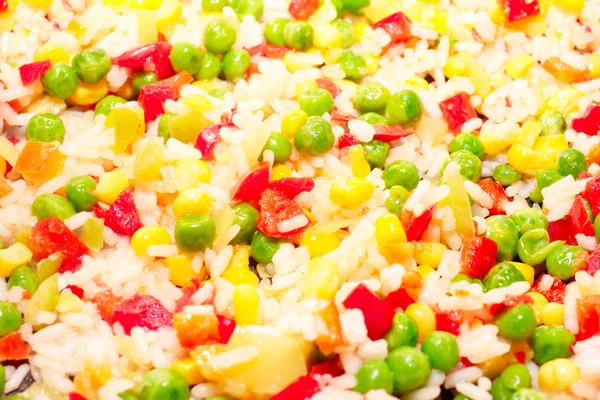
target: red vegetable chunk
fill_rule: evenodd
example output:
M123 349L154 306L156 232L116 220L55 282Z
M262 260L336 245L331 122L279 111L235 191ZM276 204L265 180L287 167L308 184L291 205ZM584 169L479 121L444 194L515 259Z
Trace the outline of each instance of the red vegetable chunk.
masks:
M175 100L178 96L178 91L174 86L167 84L155 85L146 85L142 86L138 100L139 104L143 108L145 120L146 122L154 120L160 115L164 114L164 103L168 100Z
M253 167L253 169L249 172L247 176L241 179L233 190L233 200L237 200L247 202L257 202L260 198L262 193L267 187L269 183L269 178L270 174L268 162L261 162Z
M439 103L443 116L451 132L456 133L460 132L463 124L471 119L476 118L477 114L471 103L469 95L465 92L461 92L451 97L446 99Z
M16 361L25 360L29 358L31 352L31 348L29 344L22 339L21 332L17 331L0 338L0 362L9 361Z
M114 315L114 321L120 323L123 327L126 334L130 334L131 330L135 327L141 327L145 330L156 330L163 327L172 325L172 314L162 306L162 305L155 297L148 295L137 295L124 301L115 308Z
M593 278L600 269L600 248L596 248L590 255L587 260L585 269Z
M33 83L41 77L52 67L52 62L49 60L45 60L37 62L22 65L19 67L19 71L23 85L27 86Z
M572 127L575 131L584 133L591 136L597 135L600 130L600 106L592 104L586 110L583 116L574 119L572 123Z
M266 57L270 59L283 59L286 53L292 50L287 47L264 43L247 49L248 53L252 56L257 55ZM255 71L258 72L258 70Z
M577 300L579 331L575 336L578 341L587 339L600 333L600 295L589 295Z
M338 143L338 147L341 149L351 146L356 145L361 143L352 135L348 133L345 133L339 138Z
M213 151L215 146L220 140L220 129L226 125L218 124L204 128L200 132L196 140L194 147L200 151L202 155L202 160L213 160L214 158Z
M391 126L379 125L374 125L375 129L375 133L374 138L385 142L391 142L410 135L414 133L413 131L404 128L398 125Z
M415 241L419 241L427 229L432 219L435 206L432 206L424 212L418 217L411 216L410 220L406 225L406 234L408 242Z
M578 234L583 234L587 236L595 236L594 227L586 208L585 201L581 196L577 196L574 202L567 218L569 229L569 235L574 238Z
M219 315L217 315L218 322L219 338L220 336L219 342L224 344L228 343L228 342L236 327L236 323L233 319Z
M271 189L265 189L262 193L259 203L260 210L257 222L257 229L268 236L278 238L297 238L310 224L310 222L301 208L298 204L283 193L277 190ZM289 231L280 231L279 223L301 215L306 216L306 225Z
M342 303L347 309L358 309L362 311L369 338L372 340L377 340L383 337L391 327L393 318L395 313L394 309L386 302L377 296L363 284L359 284Z
M388 294L384 300L393 310L401 309L404 310L411 304L415 303L415 300L410 296L405 288L400 288L395 291Z
M381 28L389 34L391 38L391 43L394 44L408 40L412 38L411 28L412 22L404 13L398 12L383 19L373 25L373 29Z
M443 331L451 333L455 335L459 335L459 329L463 319L463 314L461 310L455 311L448 311L437 309L435 309L436 319L436 330Z
M306 20L318 9L319 5L319 0L291 0L288 10L291 15L298 20Z
M538 0L502 0L501 3L502 4L508 21L511 22L517 21L525 18L537 15L541 12L539 7Z
M491 215L495 215L506 214L504 207L505 202L510 202L510 198L506 194L504 188L497 182L490 178L486 178L481 180L478 184L492 199L493 203L492 207L488 209Z
M592 207L592 212L596 217L600 212L600 176L597 176L588 181L582 194L582 196L588 203Z
M104 224L120 236L131 236L139 229L143 226L139 217L133 197L133 188L131 187L122 191L116 201L106 211L97 204L92 206L92 210L95 216L104 220Z
M271 397L271 400L308 400L316 393L320 390L318 383L315 379L309 376L302 376L298 378L299 379L288 386L283 390L277 394Z
M328 91L329 91L333 98L335 98L341 93L341 89L334 83L331 81L327 79L317 79L316 82L319 87Z
M312 190L315 186L314 180L310 178L285 177L278 180L269 183L268 188L277 190L283 193L292 199L302 192L308 192Z
M566 291L566 285L563 281L548 274L541 274L536 280L531 290L539 293L543 295L547 298L549 302L563 303ZM552 279L551 284L548 288L547 285L542 284L542 281L546 282L548 279Z
M494 266L498 249L496 242L486 237L474 237L466 240L461 251L461 257L460 261L462 273L471 277L479 279L484 279L490 269Z
M170 62L170 53L172 46L166 42L160 42L142 46L124 53L112 61L117 66L128 68L134 72L143 68L150 62L154 65L154 70L159 80L165 79L175 74Z

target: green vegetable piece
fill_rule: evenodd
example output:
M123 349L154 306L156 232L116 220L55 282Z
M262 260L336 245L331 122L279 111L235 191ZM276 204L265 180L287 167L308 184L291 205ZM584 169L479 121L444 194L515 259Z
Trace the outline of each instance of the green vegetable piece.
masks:
M390 146L389 144L380 140L375 139L371 141L362 144L364 151L364 155L365 159L369 164L373 168L383 168L389 152Z
M557 170L550 168L539 170L536 173L537 188L530 194L530 199L534 202L538 203L542 203L543 197L541 193L542 189L547 187L561 179L562 179L562 175L559 174Z
M202 251L211 245L215 239L216 229L215 223L210 216L202 214L187 214L176 221L174 232L175 240L179 248L184 251Z
M370 0L343 0L344 8L349 12L353 14L359 14L363 8L364 8L370 5Z
M17 286L22 288L27 291L31 294L35 293L38 287L38 283L37 278L35 274L31 268L27 266L20 266L13 270L8 281L8 289Z
M176 115L177 114L169 113L165 113L160 117L158 127L158 135L164 139L165 141L169 139L170 137L170 132L169 121L172 117Z
M274 163L282 163L286 162L289 158L291 154L292 150L292 145L290 140L286 136L279 132L271 132L271 133L261 153L260 157L260 161L262 161L263 154L265 150L269 150L273 152L274 156Z
M253 236L256 231L256 225L259 212L252 206L249 203L241 202L232 207L234 214L233 225L239 225L240 230L235 237L231 240L231 244L249 244L251 241Z
M401 186L410 191L416 188L420 180L419 172L414 164L408 161L400 160L391 163L385 167L382 177L384 181L386 189L388 189L394 186Z
M483 158L485 154L485 149L481 141L474 135L470 133L461 133L452 139L449 145L450 154L459 151L469 151L480 159L484 159Z
M272 258L275 254L279 248L285 241L281 239L272 238L266 235L259 231L256 231L253 236L250 246L251 246L251 255L258 263L267 264L271 262Z
M492 396L493 400L510 400L514 392L505 386L504 385L501 377L498 377L493 381L490 393Z
M362 78L366 75L367 71L367 67L365 59L360 55L351 50L345 50L342 54L338 61L341 67L345 74L347 79L354 80L358 80Z
M323 155L333 148L335 138L330 123L321 117L317 116L312 116L307 119L306 123L297 130L294 137L294 143L297 150L301 153L306 155L315 156Z
M123 104L127 103L127 100L121 97L113 95L108 95L101 100L96 104L95 111L95 115L99 115L101 114L107 116L117 104Z
M285 46L284 36L284 32L286 25L291 22L289 19L280 17L269 20L266 24L264 28L264 35L267 43L276 45L281 46Z
M97 199L93 193L97 185L96 181L88 175L83 175L71 179L66 185L65 188L67 198L74 207L77 212L84 211L90 211L92 205L97 203Z
M522 177L521 173L511 166L507 164L501 164L494 167L492 178L505 187L506 187L511 185L519 181Z
M572 333L562 326L558 325L539 325L536 329L532 338L531 343L534 354L534 360L539 366L554 359L561 358L569 358L572 354L571 347L576 342L575 337Z
M496 318L494 323L498 327L499 335L507 339L517 341L529 339L533 334L537 324L534 310L529 304L518 304L499 314Z
M457 274L451 281L451 283L456 283L464 281L468 282L470 284L477 284L483 287L483 283L480 279L474 278L464 274Z
M190 396L190 390L185 378L180 372L170 369L159 368L151 370L145 374L142 378L140 396L140 400L189 400Z
M341 36L341 48L348 48L354 44L355 40L354 30L351 23L345 20L341 19L336 19L332 24L338 31ZM342 12L343 10L343 3L342 5ZM337 0L341 2L343 0Z
M4 301L0 301L0 337L3 337L18 330L23 322L23 318L21 313L17 307L8 302Z
M366 82L359 85L353 100L355 106L359 112L364 113L372 112L381 113L385 111L385 108L391 96L389 89L383 85L377 82Z
M356 374L357 383L353 390L363 394L365 394L371 390L375 390L384 389L388 394L392 394L394 382L394 377L386 362L382 360L373 359L365 362L361 367Z
M97 48L87 48L74 56L71 63L79 79L86 84L93 84L98 82L106 76L112 67L112 62L110 56L103 49Z
M202 0L202 10L208 12L221 12L224 7L229 5L229 0Z
M388 355L385 360L393 374L394 378L394 395L400 395L405 394L424 386L429 378L431 371L431 367L427 356L421 351L413 347L401 347L391 351Z
M402 207L408 196L409 192L408 190L401 186L393 186L390 190L390 196L386 199L385 204L386 208L389 212L399 216L402 210Z
M193 75L199 71L202 54L196 46L189 42L185 41L181 41L173 45L170 54L170 61L173 68L176 72L186 71Z
M211 53L216 54L223 54L230 50L233 44L235 43L237 36L235 29L226 20L218 19L208 23L205 30L204 41L205 48Z
M81 232L81 239L90 249L94 251L98 251L102 249L104 245L104 225L101 219L95 218L90 218L84 222Z
M158 82L158 78L154 72L138 72L133 75L132 80L132 85L137 95L139 95L143 86Z
M469 151L464 150L460 150L450 154L443 167L445 169L450 162L454 162L458 164L460 168L460 174L464 179L469 180L475 183L479 181L481 175L482 169L482 163L480 159L475 155Z
M388 101L385 111L385 116L391 125L400 125L404 127L408 127L412 126L421 118L423 106L419 97L414 91L408 90L403 90L393 94Z
M368 122L369 124L376 125L388 125L388 123L387 119L383 116L374 112L367 112L369 113L362 114L358 119L362 121Z
M334 105L334 101L330 92L324 89L318 88L309 89L299 94L297 98L300 108L310 116L321 116L325 113L332 112Z
M586 156L580 151L576 149L569 148L564 150L558 155L557 162L557 169L559 173L563 176L571 175L574 179L578 179L579 174L584 171L587 171L587 163Z
M236 79L241 78L246 75L247 72L250 65L250 55L246 50L242 49L232 49L224 55L222 62L222 67L224 76L227 80L232 81Z
M574 276L576 272L585 268L588 254L582 247L578 246L565 245L561 245L554 248L548 255L546 259L546 266L548 273L557 278L563 280L568 280Z
M525 389L520 389L513 394L510 398L510 400L547 400L547 397L542 393L535 390L534 389L524 388Z
M28 140L40 142L51 142L56 141L63 143L66 130L62 120L57 115L50 113L41 113L33 116L29 121L26 130L26 136Z
M250 15L254 17L256 21L260 20L263 14L264 10L264 5L263 0L231 0L231 6L241 21L245 15Z
M560 112L555 110L550 109L539 115L538 122L542 125L541 136L547 136L551 135L564 134L566 130L566 122Z
M515 391L524 388L530 388L532 384L531 376L527 368L522 364L513 364L506 368L502 373L500 377L504 386L509 389Z
M300 21L293 21L284 26L284 41L286 46L300 51L304 51L309 49L312 45L313 39L313 30L311 26L306 22Z
M506 287L515 282L526 281L525 277L523 275L514 265L507 263L500 263L493 267L486 276L483 282L484 287L486 291L498 288Z
M548 230L548 223L546 215L544 214L542 210L534 208L526 208L515 211L515 213L510 216L519 231L520 235L522 235L532 230L537 229L541 229Z
M63 99L70 97L76 90L78 83L77 75L74 68L63 62L59 62L51 67L42 77L42 84L45 91L54 96Z
M538 265L545 261L548 256L554 249L563 245L565 241L556 241L550 242L550 238L548 232L543 229L533 229L522 235L518 243L518 254L520 259L525 263L533 266Z
M39 220L55 217L65 220L76 214L74 207L69 201L62 197L53 193L46 193L38 196L34 201L31 207L31 213Z
M428 357L432 368L448 373L456 367L460 359L458 344L455 336L450 333L441 331L434 331L426 336L423 340L421 349Z
M498 246L497 261L508 261L513 260L517 253L517 249L519 237L519 231L511 218L504 215L498 215L487 218L486 221L487 227L484 236L494 240Z
M124 392L117 395L123 400L139 400L139 397L136 395L132 393L128 392Z
M389 351L405 346L416 346L418 339L418 327L413 318L401 311L397 311L393 319L392 326L385 336L385 340L387 341Z
M215 55L209 52L201 53L199 64L200 64L198 71L193 77L197 80L209 80L217 78L220 74L222 69L221 60Z

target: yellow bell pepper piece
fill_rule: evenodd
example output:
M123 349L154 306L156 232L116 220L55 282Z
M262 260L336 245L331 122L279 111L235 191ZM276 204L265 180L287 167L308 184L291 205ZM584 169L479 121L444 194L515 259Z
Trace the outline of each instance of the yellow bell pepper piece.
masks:
M150 140L144 144L143 147L136 152L133 165L133 174L135 179L146 182L150 182L159 179L161 176L161 168L164 162L164 156L165 146L154 140Z
M125 175L122 172L115 170L103 174L99 177L99 181L96 187L95 192L96 197L102 202L110 205L116 200L121 192L129 186L129 181Z
M469 196L464 187L464 181L458 169L449 171L446 168L443 178L444 184L450 188L450 194L439 202L437 207L442 208L448 206L453 212L456 222L456 233L460 236L463 241L468 238L475 236L475 230L472 218L472 214L470 200Z
M535 65L535 61L531 55L527 54L522 54L512 58L506 63L505 67L505 71L512 79L516 79L526 74L529 69Z
M304 283L304 295L308 297L315 297L324 300L332 300L340 286L340 280L336 265L331 260L318 257L310 260L307 266Z
M212 122L205 117L198 109L193 109L183 114L171 117L168 122L172 138L176 139L184 143L194 143L200 131L204 128L212 124Z
M134 141L144 136L145 132L145 124L141 108L135 111L129 108L120 107L116 108L113 108L107 117L105 124L108 128L114 127L115 135L115 143L112 150L116 153L120 153L125 152Z
M308 247L309 254L313 257L320 257L336 249L340 246L340 240L336 235L332 233L328 233L312 234L309 232L305 232L300 241L300 245Z
M5 249L0 249L0 276L5 277L9 277L12 272L16 267L27 264L31 259L33 255L31 251L23 244L18 242Z
M548 109L552 109L558 111L566 118L568 117L578 109L578 103L579 99L585 96L583 93L571 86L569 86L559 90L550 97L546 99L538 111L538 116Z
M237 325L241 326L259 323L259 308L260 300L257 289L255 287L245 284L237 285L233 294L233 302L234 318Z
M165 267L169 272L169 280L175 285L182 287L190 285L192 278L204 279L204 275L195 273L191 265L191 257L186 254L178 254L180 255L165 258L162 262Z
M210 168L206 162L202 160L188 159L184 159L178 161L175 165L175 177L177 184L177 191L182 192L191 188L195 188L200 183L209 183L211 179L212 175Z
M569 148L569 144L563 135L550 135L548 136L541 136L536 139L533 149L537 152L542 154L555 161L561 151Z
M512 144L513 140L512 134L504 134L502 135L492 129L488 129L481 132L479 138L483 145L485 150L485 154L492 156L498 155L502 152Z
M542 130L542 126L539 122L530 120L525 122L517 134L515 139L514 144L521 144L527 147L533 148L536 139L537 139L540 134Z
M63 291L59 296L58 301L56 308L56 312L63 314L66 313L79 312L82 310L84 303L79 297L72 293L67 291Z
M527 175L534 176L538 169L550 168L554 166L555 164L554 160L549 157L523 145L516 144L516 145L511 146L507 154L508 164L520 172Z

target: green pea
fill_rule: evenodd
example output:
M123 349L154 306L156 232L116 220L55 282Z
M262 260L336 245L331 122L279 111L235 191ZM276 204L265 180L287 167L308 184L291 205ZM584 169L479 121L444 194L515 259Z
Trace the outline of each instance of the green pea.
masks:
M370 0L343 0L344 6L345 9L349 12L353 14L357 14L361 12L362 9L370 5Z
M297 130L294 137L294 143L296 148L300 153L312 156L317 156L325 154L333 147L335 139L330 123L321 117L317 116L312 116L307 119L306 123Z
M410 191L416 188L420 180L419 172L414 164L408 161L400 160L391 163L385 167L382 177L384 181L386 189L399 185Z
M367 112L369 113L362 114L358 119L362 121L368 122L369 124L376 125L388 125L388 123L387 119L383 116L374 112Z
M576 272L584 268L586 264L587 252L579 246L563 245L552 250L548 255L546 262L546 266L548 273L557 278L563 280L567 280L573 277Z
M117 395L123 400L139 400L139 397L136 395L132 393L128 392L124 392Z
M531 230L538 229L542 229L547 230L548 226L547 216L544 214L542 210L534 208L524 208L526 209L521 209L512 214L511 218L519 231L520 235L522 235Z
M380 140L374 139L369 142L361 144L364 150L364 155L365 159L369 164L373 168L378 168L382 169L389 152L390 146L389 144Z
M418 327L413 318L401 311L397 311L393 319L392 325L385 338L388 344L388 350L396 349L405 346L416 346L418 339Z
M179 248L184 251L202 251L211 245L215 239L216 229L215 223L211 217L203 214L187 214L176 221L174 232L175 240Z
M385 116L391 125L400 125L404 127L409 127L413 125L421 118L423 106L419 97L414 91L408 90L403 90L393 94L387 104L385 111Z
M343 70L347 79L354 80L358 80L362 78L366 75L367 71L367 67L365 59L360 55L351 50L345 50L342 54L338 61L342 70Z
M392 213L398 216L400 216L402 209L402 207L408 197L409 191L401 186L392 186L389 191L390 195L385 201L385 206L388 212Z
M370 112L381 113L385 111L385 108L391 96L390 91L382 84L375 82L366 82L359 85L353 100L355 107L362 113L366 113Z
M341 36L341 48L347 48L353 45L355 41L354 29L351 23L345 20L341 19L336 19L332 24L338 31ZM342 8L343 10L343 3Z
M256 231L256 225L258 217L258 211L248 203L243 202L235 205L232 208L234 212L233 225L238 225L240 229L236 236L231 240L231 244L242 244L240 243L249 244L251 241L253 236Z
M449 149L451 153L463 150L468 151L475 155L482 160L485 154L485 149L481 141L474 135L470 133L461 133L452 139L449 145Z
M537 325L535 313L532 307L526 304L519 304L508 309L497 316L494 322L499 331L499 335L507 339L517 341L529 339L533 334Z
M537 327L532 338L531 343L534 354L534 360L539 366L554 359L561 358L567 358L572 355L571 346L576 342L575 337L572 333L562 326L558 325L542 325Z
M460 359L458 344L455 336L450 333L441 331L434 331L426 336L423 340L421 347L421 349L428 357L432 368L448 373L456 367Z
M314 89L309 89L299 94L297 98L300 108L310 116L321 116L325 113L332 112L334 105L333 97L329 91L319 88L312 88Z
M79 79L86 84L93 84L98 82L106 76L112 67L112 62L110 57L103 49L97 48L87 48L74 56L71 63Z
M580 151L576 149L569 148L564 150L558 155L557 164L557 168L559 173L563 176L571 175L573 178L577 179L580 173L587 170L587 161L585 155Z
M393 375L385 361L381 360L373 359L365 362L361 367L356 374L357 383L353 390L362 394L365 394L371 390L376 390L383 389L389 394L391 394L393 390L394 379Z
M166 142L170 137L170 132L169 121L172 117L176 115L177 114L169 113L165 113L160 117L158 127L158 135L163 138Z
M227 21L220 19L211 21L207 24L204 35L204 45L209 52L215 54L222 54L228 52L236 41L237 35L235 29Z
M31 294L35 293L38 287L38 281L36 276L32 269L27 266L21 266L14 269L11 273L10 277L8 281L8 290L15 286L20 287L27 291Z
M23 322L22 314L17 307L5 301L0 301L0 337L3 337L18 330Z
M207 94L212 97L223 99L227 91L226 91L222 89L215 89L217 88L210 90Z
M506 368L502 373L500 377L502 380L503 385L507 388L515 391L524 388L530 388L532 383L531 375L526 367L522 364L513 364Z
M77 212L84 211L90 211L92 205L97 203L97 199L93 193L97 185L96 181L88 175L83 175L71 179L66 185L65 188L67 198L74 207Z
M548 232L544 229L532 229L523 234L519 240L518 247L518 253L519 257L523 262L533 266L539 265L545 261L550 253L552 251L556 248L561 246L564 242L560 241L551 241Z
M504 215L498 215L487 218L486 221L487 227L484 236L494 240L498 246L497 259L499 261L510 261L516 256L519 236L519 231L511 218Z
M274 163L283 163L288 160L291 154L292 150L292 145L290 140L286 136L279 132L271 132L271 133L265 145L262 150L260 157L260 161L262 161L262 155L265 150L269 150L273 152L274 156Z
M494 167L492 178L505 187L509 186L519 181L522 177L521 173L511 166L507 164L501 164Z
M40 142L51 142L56 141L63 143L66 130L62 120L57 115L50 113L41 113L33 116L29 121L26 130L26 136L28 140Z
M255 20L258 21L260 20L262 16L264 11L264 7L263 0L232 0L230 5L237 15L240 20L246 15L250 15L254 16Z
M63 99L70 97L76 90L78 83L77 75L74 68L65 63L61 62L52 66L42 77L42 84L45 91L54 96Z
M313 39L313 30L311 26L306 22L300 21L292 21L284 26L284 41L286 46L300 51L304 51L309 49L312 45Z
M460 168L460 174L465 180L469 180L473 182L478 182L480 178L482 170L482 163L480 159L475 155L469 151L464 150L460 150L450 154L444 165L444 169L450 162L454 162L458 164Z
M253 236L250 244L251 248L251 255L258 263L267 264L271 262L272 258L279 249L279 247L285 242L281 239L272 238L266 235L259 231L256 231Z
M397 395L402 395L417 389L425 385L431 373L431 367L427 356L421 351L413 347L404 346L393 350L388 354L385 360L393 374L394 378L394 389L393 393Z
M234 79L241 78L246 74L250 65L250 56L247 50L241 49L232 49L224 55L222 62L222 67L225 78L230 81L233 81Z
M31 207L31 214L39 220L55 217L65 220L76 214L74 207L69 201L62 197L53 193L46 193L38 196L34 201Z
M221 62L217 56L209 52L201 53L199 64L199 68L197 72L193 77L197 80L209 80L217 78L221 72L222 69Z
M515 391L508 389L503 383L500 375L493 381L491 390L490 391L493 400L510 400Z
M464 281L468 282L470 284L477 284L483 287L483 282L479 279L471 277L462 273L457 275L451 280L451 283L456 283Z
M162 400L166 399L173 400L189 400L190 394L190 390L185 378L180 372L170 369L159 368L151 370L142 377L140 396L140 400Z
M143 86L158 82L158 78L155 73L150 71L151 72L139 72L134 74L132 78L132 85L137 95L140 93Z
M267 22L264 28L264 35L267 43L276 45L281 46L285 46L284 36L284 32L286 25L291 22L289 19L280 17L278 18L274 18Z
M555 110L548 110L542 113L538 119L538 122L542 125L541 136L547 136L551 135L564 134L566 129L566 122L561 113Z
M541 193L542 189L547 187L561 179L562 179L562 175L559 174L557 170L550 168L539 170L536 173L537 188L530 194L530 199L534 202L538 203L542 203L543 197Z
M101 100L96 104L95 111L95 115L103 115L107 116L117 104L126 104L127 100L121 97L113 95L108 95Z
M508 263L501 263L494 266L487 274L483 282L485 290L487 291L498 288L507 287L513 283L526 280L522 273L513 265Z
M527 388L522 388L524 389L520 389L513 394L510 398L510 400L547 400L547 398L544 394L533 389Z
M229 5L229 0L202 0L202 10L208 12L221 12L224 7Z
M198 48L190 42L183 41L175 43L173 46L170 53L170 61L173 68L176 72L186 71L193 75L199 71L201 58L202 54Z

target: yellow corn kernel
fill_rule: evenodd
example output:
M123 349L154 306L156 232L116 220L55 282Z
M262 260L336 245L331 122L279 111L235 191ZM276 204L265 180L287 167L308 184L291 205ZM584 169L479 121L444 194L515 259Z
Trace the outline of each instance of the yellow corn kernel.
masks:
M304 283L304 295L308 297L315 297L324 300L332 300L340 286L340 280L336 265L328 259L318 257L310 260L307 266Z
M352 178L342 181L338 181L332 185L329 194L330 200L335 204L343 208L352 208L357 207L371 198L376 187L368 180L364 178Z
M331 233L325 233L315 234L305 233L302 237L300 241L300 246L307 246L310 256L314 258L316 257L320 257L336 249L340 246L340 240L335 234Z
M86 29L82 24L75 20L71 20L67 27L66 32L72 35L79 40L80 40L83 34L85 33Z
M333 48L325 49L320 51L324 59L326 65L331 65L337 63L342 55L344 50L340 47L335 47L337 48Z
M195 187L200 183L209 183L212 177L212 173L207 163L203 160L189 159L184 159L178 161L175 165L175 176L177 184L177 191L181 192Z
M429 305L420 302L416 302L408 306L405 311L406 314L414 319L417 324L418 328L419 338L419 343L431 332L435 331L436 327L436 320L435 313Z
M129 7L134 8L146 10L155 10L160 6L161 2L160 0L129 0Z
M207 92L216 89L227 91L231 91L232 88L230 84L222 81L217 78L209 80L204 79L204 80L193 81L192 85L200 88Z
M427 90L429 86L428 82L424 79L419 77L412 77L408 79L404 82L408 85L418 88L422 89Z
M584 94L580 91L571 86L567 87L559 90L550 97L546 99L538 111L538 115L541 115L545 110L552 109L558 111L566 118L580 108L578 104L580 98L584 97Z
M110 171L100 176L95 191L96 197L102 202L110 205L116 200L121 192L129 186L129 181L123 173L119 171Z
M233 313L236 324L241 326L246 325L255 324L259 322L259 307L260 299L256 288L247 284L237 285L233 294Z
M526 74L529 70L531 68L535 65L535 61L531 55L527 54L522 54L512 58L506 63L505 67L505 71L507 75L514 79L521 77Z
M585 4L585 0L554 0L553 3L557 6L561 8L566 11L577 13L581 13L582 9L583 9Z
M473 61L466 64L467 73L466 75L471 81L475 86L475 94L479 95L480 97L485 98L491 91L490 78L487 72L483 66L479 62Z
M93 84L86 84L82 82L79 82L76 88L74 93L67 100L77 105L87 105L96 103L106 96L110 89L108 84L106 80L102 80L98 82Z
M522 145L518 144L511 146L507 154L507 159L509 164L520 172L527 175L534 176L537 170L541 169L554 167L554 161L545 155L537 152L532 149Z
M4 249L0 249L0 276L5 277L9 277L13 270L18 266L27 264L31 260L32 256L32 252L24 244L17 242L9 247Z
M529 292L525 294L532 298L533 302L532 307L534 311L538 325L542 323L542 311L544 306L548 304L548 300L541 293L535 292Z
M204 275L195 273L192 267L192 261L190 256L183 254L165 258L162 262L165 267L169 272L169 280L175 285L183 287L189 285L192 278L196 277L201 279Z
M193 108L197 109L201 111L207 111L211 110L213 106L211 102L208 98L204 96L199 94L189 95L182 98L182 102L186 105Z
M162 144L154 140L149 140L136 152L133 165L133 175L136 180L147 182L150 182L161 178L161 168L164 162L164 156L165 146Z
M564 135L549 135L547 136L541 136L537 138L533 147L534 150L548 157L553 160L556 160L559 154L564 150L569 148L569 145Z
M521 144L527 147L532 148L534 145L535 141L540 134L542 129L542 125L536 121L529 120L524 123L519 131L516 136L514 143L517 144Z
M550 302L545 305L542 309L540 314L542 323L545 325L562 325L564 322L564 305L559 303L554 302Z
M417 266L417 270L420 274L422 278L422 280L425 280L429 274L430 273L435 271L435 269L428 265L422 265L418 267Z
M460 76L467 76L467 64L474 62L474 55L471 53L461 52L449 57L445 66L444 67L444 74L449 78Z
M296 86L296 96L297 96L306 91L311 89L315 89L319 88L319 87L314 79L306 79L308 80L303 80L297 83Z
M589 69L591 76L592 80L600 77L600 53L592 52L590 55L590 64Z
M328 25L322 25L316 28L314 34L314 40L313 44L317 47L322 49L333 48L340 48L342 43L340 31L332 25L326 24Z
M512 135L500 135L496 132L490 129L481 132L478 138L479 138L483 145L485 150L485 154L492 156L498 155L502 152L512 144L513 139Z
M157 245L167 245L172 243L171 237L166 229L158 225L148 225L137 230L133 235L131 239L131 244L133 249L137 255L146 255L149 247Z
M358 43L362 43L363 41L367 39L371 36L373 32L373 28L371 26L364 22L358 22L353 25L353 27L355 38Z
M174 370L182 374L186 380L188 385L192 386L200 383L204 382L204 378L202 375L199 367L195 360L190 357L186 357L184 358L175 360L171 365L170 369Z
M533 285L534 278L535 272L533 268L529 265L524 263L516 262L508 262L511 264L515 266L523 275L527 281L530 285Z
M498 25L506 22L506 18L505 13L503 9L500 5L499 2L491 2L492 6L488 10L488 14L494 23Z
M49 42L46 42L39 47L34 53L33 58L34 62L37 62L49 59L53 64L61 62L68 63L70 62L70 56L65 50L60 47Z
M230 267L225 270L221 276L228 281L233 284L237 286L242 285L246 285L254 287L258 287L259 280L257 276L247 267Z
M369 174L371 170L370 166L364 157L364 149L362 145L356 145L348 147L348 157L352 171L353 176L361 178L365 177Z
M579 380L580 376L580 370L571 360L563 358L558 358L545 363L540 367L538 381L541 389L548 392L551 392L555 390L565 390L570 388L572 384Z
M279 180L285 177L290 177L291 175L291 169L285 165L281 164L277 165L272 168L272 180Z
M307 113L299 109L288 112L283 118L281 125L281 132L289 138L292 138L300 127L306 123L308 117Z
M197 188L193 188L184 191L177 196L173 203L172 208L174 215L178 218L188 214L203 214L210 215L212 212L214 204L214 200L205 190Z
M378 218L375 223L375 234L376 240L379 246L395 243L406 243L407 239L405 231L397 215L391 213L387 213Z
M305 57L307 53L296 52L292 51L288 51L284 56L283 60L286 67L290 72L295 72L301 70L312 68L316 66L316 64L312 62L312 57L310 61ZM314 50L309 50L308 53L316 53L320 54L318 49L314 48Z
M437 8L430 7L428 12L424 15L424 19L423 23L426 27L436 31L441 34L447 34L447 19L448 15L446 11L441 9ZM434 0L432 1L438 1Z
M52 0L25 0L23 1L31 6L43 8L48 8L52 4Z
M367 68L367 74L370 75L374 75L379 69L380 57L373 55L369 53L365 53L363 57L365 60Z
M447 249L445 245L435 242L420 242L415 245L415 250L414 255L415 259L419 265L427 265L437 269L440 263L444 253Z
M62 314L66 313L79 312L82 310L84 304L79 297L72 293L67 291L64 291L59 295L57 304L56 309L57 312Z

